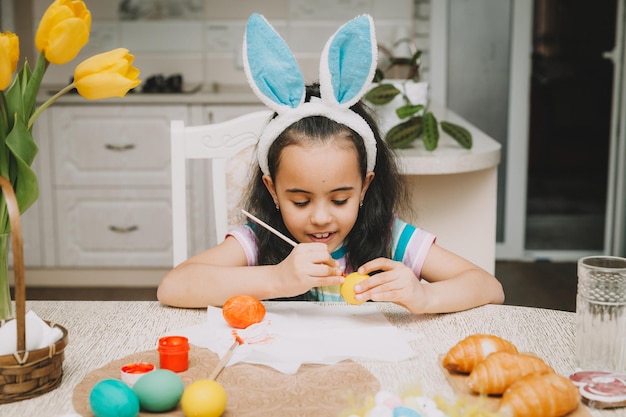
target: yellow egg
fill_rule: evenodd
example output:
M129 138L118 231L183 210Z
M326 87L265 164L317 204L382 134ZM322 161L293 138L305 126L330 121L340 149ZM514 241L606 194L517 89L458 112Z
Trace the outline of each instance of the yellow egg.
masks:
M355 305L361 304L365 301L356 301L355 296L354 286L358 283L370 277L369 275L361 274L357 272L354 272L347 275L344 281L340 287L340 293L343 298L347 303Z
M218 382L206 379L192 382L185 390L181 399L181 407L186 417L219 417L224 413L227 401L226 391Z

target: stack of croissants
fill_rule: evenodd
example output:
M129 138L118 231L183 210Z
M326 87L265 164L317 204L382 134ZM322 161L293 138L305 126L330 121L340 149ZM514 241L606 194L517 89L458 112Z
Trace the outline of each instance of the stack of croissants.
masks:
M442 366L453 373L469 374L466 381L470 390L477 394L494 395L501 395L497 412L504 417L561 417L573 411L578 407L580 399L579 390L568 378L557 373L540 358L531 354L520 353L514 344L498 336L487 334L473 334L460 341L449 350L443 360Z

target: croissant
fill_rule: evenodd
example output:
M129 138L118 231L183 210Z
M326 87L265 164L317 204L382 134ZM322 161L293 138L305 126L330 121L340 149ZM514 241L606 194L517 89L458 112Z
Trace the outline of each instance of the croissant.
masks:
M498 412L504 417L560 417L576 409L580 400L580 394L578 388L567 378L554 372L530 374L513 383L504 393L501 399Z
M459 342L449 350L443 360L443 367L451 371L463 373L470 373L476 364L483 360L490 354L494 352L503 351L511 353L518 353L517 348L510 342L497 336L488 334L474 334L467 337Z
M541 358L528 354L501 352L496 352L491 354L485 359L475 365L468 378L467 383L470 389L476 393L491 394L502 394L507 387L524 376L536 372L548 372L553 371L551 367L544 362Z

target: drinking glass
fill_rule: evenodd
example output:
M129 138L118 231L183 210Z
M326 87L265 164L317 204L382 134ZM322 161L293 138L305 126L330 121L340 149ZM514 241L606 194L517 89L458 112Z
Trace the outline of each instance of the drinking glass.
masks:
M577 366L584 370L626 372L626 258L607 256L588 256L578 260L577 269L578 280L576 310L577 319L576 352Z

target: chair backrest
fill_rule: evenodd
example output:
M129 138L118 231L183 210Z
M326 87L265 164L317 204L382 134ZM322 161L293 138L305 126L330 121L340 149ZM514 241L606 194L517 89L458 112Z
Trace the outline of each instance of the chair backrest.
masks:
M233 157L243 150L256 144L262 130L273 113L269 110L250 113L224 122L186 127L182 120L172 120L170 125L171 143L171 178L173 230L173 265L175 266L188 258L187 167L187 159L205 159L211 161L210 180L212 187L212 194L209 200L212 207L215 236L215 242L221 242L228 231L229 224L228 219L227 179L226 172L228 159Z

